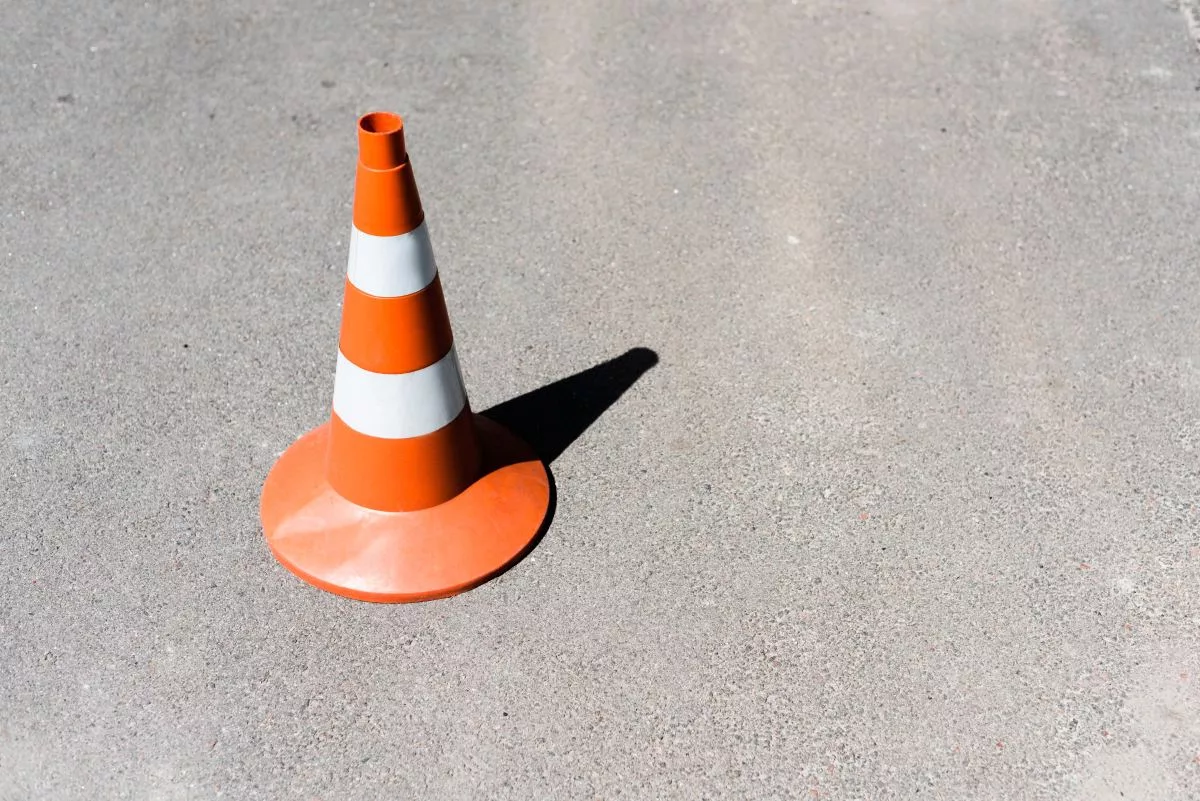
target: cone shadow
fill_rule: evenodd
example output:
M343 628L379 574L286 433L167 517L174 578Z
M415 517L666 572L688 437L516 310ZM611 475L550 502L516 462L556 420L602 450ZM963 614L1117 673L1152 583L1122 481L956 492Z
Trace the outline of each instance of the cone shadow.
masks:
M658 363L658 355L652 350L639 346L613 359L490 408L481 414L506 427L530 445L548 466L649 370Z
M541 526L535 536L521 553L492 578L504 574L516 566L538 546L549 529L557 508L557 486L550 464L628 390L645 372L658 363L658 354L647 348L640 347L629 350L625 354L576 374L497 405L481 413L485 417L504 426L530 446L545 465L549 486L549 505Z

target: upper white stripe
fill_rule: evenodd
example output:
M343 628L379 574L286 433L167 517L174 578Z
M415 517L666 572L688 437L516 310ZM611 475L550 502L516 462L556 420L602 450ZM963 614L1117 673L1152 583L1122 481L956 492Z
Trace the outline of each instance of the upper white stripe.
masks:
M416 229L398 236L377 236L365 233L352 226L347 273L351 283L363 292L380 297L397 297L414 293L426 287L435 277L437 269L426 225L423 221Z
M339 350L337 361L333 399L333 409L346 424L360 433L376 437L393 439L415 437L436 431L455 419L465 406L466 395L456 354L453 346L447 355L432 365L413 372L397 374L381 374L365 370L349 361Z

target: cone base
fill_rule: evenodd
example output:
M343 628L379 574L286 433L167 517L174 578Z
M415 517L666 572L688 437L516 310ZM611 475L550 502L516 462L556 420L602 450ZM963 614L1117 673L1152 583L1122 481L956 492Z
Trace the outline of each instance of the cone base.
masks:
M335 492L326 481L329 429L328 422L304 435L287 449L268 473L261 498L261 516L267 544L280 563L306 582L333 593L360 600L378 602L412 602L446 597L472 588L493 577L522 556L539 535L550 505L550 483L546 468L529 447L500 425L478 415L474 416L484 461L481 477L453 499L432 508L408 512L382 512L358 506Z

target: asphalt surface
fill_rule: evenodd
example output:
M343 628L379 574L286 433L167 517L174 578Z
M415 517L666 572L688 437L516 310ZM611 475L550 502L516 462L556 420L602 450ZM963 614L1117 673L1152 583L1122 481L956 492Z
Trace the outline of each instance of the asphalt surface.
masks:
M1200 799L1200 191L1200 57L1179 7L1161 0L874 0L764 3L428 2L58 3L0 7L0 799L744 798L857 799ZM387 606L348 601L302 584L270 557L258 524L259 489L277 454L328 416L349 229L357 115L378 108L403 114L473 409L497 407L552 456L558 507L541 544L511 571L465 595L426 604Z

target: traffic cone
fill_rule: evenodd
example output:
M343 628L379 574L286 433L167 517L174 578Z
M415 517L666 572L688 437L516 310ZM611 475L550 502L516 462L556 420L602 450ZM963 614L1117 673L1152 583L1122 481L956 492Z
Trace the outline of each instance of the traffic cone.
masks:
M546 468L529 447L500 425L472 413L456 356L449 320L399 115L375 111L359 119L359 155L340 338L330 420L301 437L282 454L267 476L261 499L261 516L267 543L277 559L300 578L333 593L367 601L398 602L427 600L455 594L482 583L522 556L539 533L550 504L550 486Z

